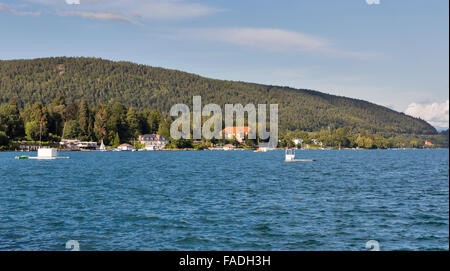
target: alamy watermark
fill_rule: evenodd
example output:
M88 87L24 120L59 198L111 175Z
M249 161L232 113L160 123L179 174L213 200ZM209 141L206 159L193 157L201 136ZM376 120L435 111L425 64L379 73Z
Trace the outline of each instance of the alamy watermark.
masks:
M65 0L66 4L71 5L80 5L80 0Z
M170 130L170 136L175 139L205 139L209 140L214 139L223 139L224 135L223 128L223 116L221 107L216 104L207 104L202 108L201 96L193 96L192 127L192 135L191 132L191 111L188 105L182 104L175 104L170 110L170 116L177 117L171 125ZM267 104L261 104L256 105L252 104L248 104L244 106L241 104L225 104L224 116L226 121L224 123L226 128L231 128L231 133L235 135L237 133L242 133L249 139L255 140L258 136L260 140L260 147L276 148L278 141L278 104L269 104L270 113L269 122L270 131L267 131ZM205 121L202 126L202 117L210 117ZM245 114L247 114L247 125L244 129L245 119Z
M80 245L78 241L74 240L70 240L66 242L66 249L69 249L71 251L80 251Z
M368 5L379 5L380 4L380 0L365 0Z
M368 242L367 240L365 247L367 248L365 249L370 249L372 251L380 251L380 245L378 241L374 240L369 240Z

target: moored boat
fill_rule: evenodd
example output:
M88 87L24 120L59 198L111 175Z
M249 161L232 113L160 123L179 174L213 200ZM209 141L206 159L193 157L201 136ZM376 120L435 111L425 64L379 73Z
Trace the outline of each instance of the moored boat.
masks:
M67 159L70 157L59 157L57 153L57 149L55 148L40 147L38 150L38 156L36 157L28 157L28 159L46 160L63 159Z

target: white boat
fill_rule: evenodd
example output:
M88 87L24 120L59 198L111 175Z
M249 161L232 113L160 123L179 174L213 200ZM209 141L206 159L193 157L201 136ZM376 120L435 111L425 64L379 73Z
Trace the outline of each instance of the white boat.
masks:
M316 160L308 159L295 159L295 150L291 149L286 149L285 154L285 162L313 162Z
M101 144L99 150L102 151L106 151L106 148L102 139Z
M36 157L29 157L29 159L45 160L64 159L69 159L69 157L59 157L57 154L57 150L56 148L52 148L40 147L38 150L38 156Z
M286 149L285 154L285 161L294 161L295 159L295 151L291 149Z

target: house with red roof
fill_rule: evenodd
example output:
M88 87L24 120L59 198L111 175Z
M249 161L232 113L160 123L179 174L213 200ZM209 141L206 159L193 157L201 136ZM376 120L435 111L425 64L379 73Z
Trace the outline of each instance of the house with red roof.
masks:
M226 127L226 128L222 130L223 137L224 139L228 139L230 140L235 139L239 142L242 143L245 139L245 135L246 137L251 130L250 127L246 126L240 126L238 127Z

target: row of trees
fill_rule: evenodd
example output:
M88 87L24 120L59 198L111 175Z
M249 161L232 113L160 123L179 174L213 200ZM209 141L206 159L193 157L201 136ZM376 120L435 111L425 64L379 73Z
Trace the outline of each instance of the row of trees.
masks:
M14 101L7 103L0 104L0 146L6 146L12 141L19 141L24 140L57 142L62 138L70 139L75 138L85 141L98 141L103 140L106 145L116 146L122 143L135 141L140 134L157 133L170 139L170 129L171 119L164 119L158 110L139 110L134 107L127 108L122 104L117 102L109 105L90 106L85 99L67 105L64 98L59 95L47 106L41 103L27 104L22 108ZM302 138L305 144L312 144L312 139L316 139L328 147L356 148L355 147L368 149L377 148L381 149L388 148L419 147L423 146L425 140L430 140L438 147L448 147L448 134L426 135L393 134L389 136L372 133L365 129L357 130L348 126L337 129L323 129L317 132L309 132L298 130L293 131L285 130L280 131L279 147L294 147L293 138ZM215 145L220 145L229 143L248 148L254 148L260 144L258 140L246 140L240 143L235 140L203 140L203 144L193 144L193 140L172 140L168 146L174 148L203 148ZM206 121L207 117L201 120Z
M133 107L127 108L122 103L115 103L111 106L101 105L94 107L90 107L85 99L81 99L80 103L75 102L67 105L63 97L59 95L49 104L45 105L39 102L32 104L26 104L22 110L15 101L7 103L0 104L0 130L4 133L3 137L16 140L45 141L51 141L55 142L63 138L75 138L87 141L98 141L103 140L105 144L114 145L135 140L139 134L152 133L157 133L168 136L170 127L168 121L161 118L161 114L155 110L139 110Z
M299 138L303 139L303 144L313 145L312 139L317 139L318 141L323 143L324 147L345 148L354 148L375 149L398 148L416 148L423 147L426 139L434 143L434 147L448 147L448 131L435 135L422 135L400 134L394 134L387 136L372 133L367 130L363 129L359 131L354 130L347 126L339 129L323 129L318 132L292 131L287 131L281 135L280 144L281 147L294 147L293 138Z

